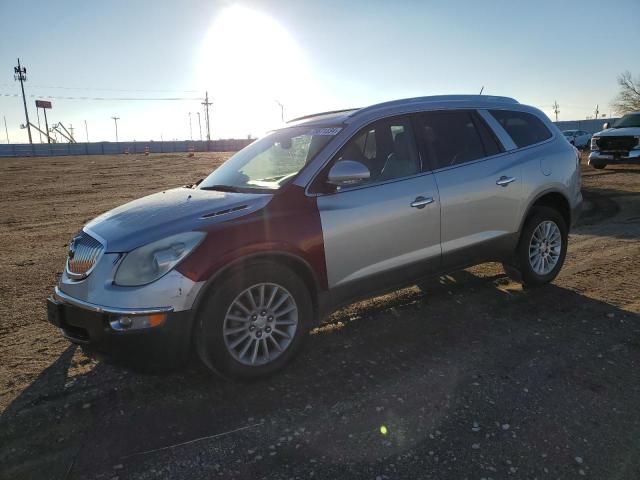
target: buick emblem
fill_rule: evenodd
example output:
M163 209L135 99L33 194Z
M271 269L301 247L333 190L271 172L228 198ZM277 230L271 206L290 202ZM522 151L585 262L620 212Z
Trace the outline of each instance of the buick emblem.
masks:
M78 239L78 237L75 237L70 241L69 246L68 257L70 260L74 258L76 249L76 242Z

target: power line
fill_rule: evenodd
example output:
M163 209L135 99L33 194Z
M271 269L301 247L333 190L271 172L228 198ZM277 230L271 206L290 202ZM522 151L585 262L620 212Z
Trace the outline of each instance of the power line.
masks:
M119 92L129 92L152 93L197 93L199 90L170 90L164 89L160 90L138 89L119 89L109 88L87 87L79 87L57 86L33 85L32 88L43 89L53 89L76 90L110 91ZM0 83L0 87L8 87L12 86L12 84Z
M94 97L84 96L80 97L74 96L62 96L40 95L34 95L32 94L27 96L30 98L46 99L61 100L71 100L94 101L199 101L203 99L200 97ZM0 96L9 97L19 97L19 94L11 93L0 93Z

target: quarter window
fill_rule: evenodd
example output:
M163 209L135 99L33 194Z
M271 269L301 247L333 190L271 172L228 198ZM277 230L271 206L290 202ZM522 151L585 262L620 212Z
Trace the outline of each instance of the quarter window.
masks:
M529 113L516 111L500 110L490 110L491 115L496 119L512 139L518 148L522 148L534 144L539 143L550 138L552 134L540 119Z

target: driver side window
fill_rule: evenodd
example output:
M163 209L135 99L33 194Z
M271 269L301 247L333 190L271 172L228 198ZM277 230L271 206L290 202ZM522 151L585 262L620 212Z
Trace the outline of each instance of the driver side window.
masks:
M357 185L377 183L413 175L420 172L420 162L409 118L396 118L378 122L366 127L353 137L341 150L332 163L344 160L356 161L365 165L370 170L370 178Z

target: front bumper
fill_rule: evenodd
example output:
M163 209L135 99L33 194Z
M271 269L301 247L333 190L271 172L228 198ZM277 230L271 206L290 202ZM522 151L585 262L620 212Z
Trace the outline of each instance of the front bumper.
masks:
M86 346L89 350L120 360L142 362L147 366L170 363L180 363L188 359L193 318L190 310L176 312L170 307L134 309L130 308L118 309L93 304L76 299L65 294L56 288L54 293L47 301L48 321L59 328L64 336L73 343ZM143 319L153 315L164 319L158 326L128 330L121 327L120 318Z
M592 151L589 156L589 164L595 163L598 164L617 164L640 163L640 150L636 149L637 150L631 150L627 152L612 153L608 152Z

